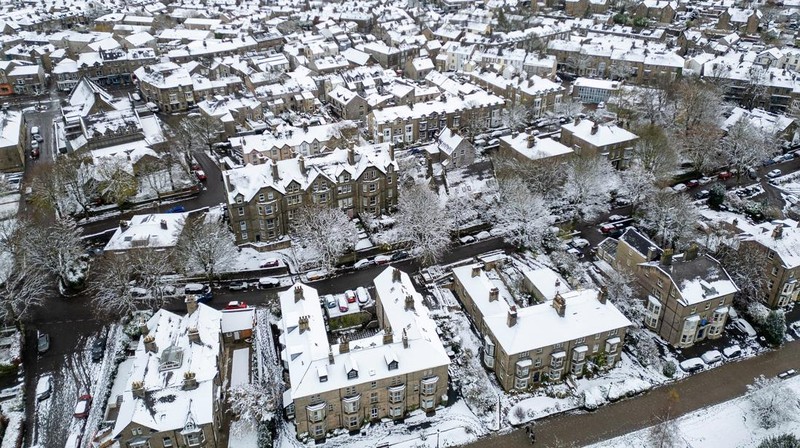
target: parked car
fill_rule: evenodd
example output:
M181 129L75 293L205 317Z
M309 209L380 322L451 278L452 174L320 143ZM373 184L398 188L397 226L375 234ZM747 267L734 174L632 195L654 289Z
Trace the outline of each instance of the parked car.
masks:
M41 354L45 353L50 347L50 338L48 334L43 332L38 331L37 334L37 345L38 353Z
M304 275L306 281L309 282L313 282L321 280L327 277L328 273L325 271L318 270L316 271L310 271L305 274Z
M401 250L392 254L391 259L392 261L396 261L408 258L409 254L405 251Z
M135 92L131 94L131 98L135 101L138 102L142 101L142 100L141 96L137 93L136 94Z
M31 148L34 149L38 149L40 145L38 140L32 140L31 143Z
M572 238L574 239L570 242L573 247L581 249L589 246L590 242L587 240L583 238Z
M34 160L38 160L40 156L40 150L37 148L33 148L31 151L31 158Z
M85 394L79 397L74 409L74 417L79 418L84 418L88 417L89 411L91 407L92 399L91 395Z
M354 291L352 290L346 290L344 294L345 297L348 303L355 303L357 299Z
M247 302L237 301L231 301L225 306L224 310L246 309L248 307L246 303Z
M729 347L724 348L723 350L723 354L726 359L730 359L735 358L741 356L742 351L741 350L740 346L735 344Z
M279 259L275 258L267 258L267 259L263 261L260 265L261 268L277 267L280 263Z
M327 294L328 295L323 295L323 303L327 308L331 309L336 307L336 301L333 295Z
M701 190L695 194L695 198L698 200L700 200L708 198L710 195L710 191L708 190Z
M379 255L374 258L374 260L375 264L380 265L384 265L389 263L393 260L391 255Z
M583 258L584 254L579 250L575 248L568 248L566 252L570 254L575 256L577 258Z
M722 354L717 350L711 350L704 353L700 358L707 364L711 364L722 360Z
M228 289L232 291L241 291L246 290L248 289L248 285L246 282L242 281L233 281L228 284Z
M479 241L487 240L488 239L492 236L490 232L486 231L481 231L475 235L476 240Z
M774 169L767 173L767 177L772 179L778 177L782 175L782 171L779 169Z
M691 358L684 361L679 364L682 370L688 373L693 373L703 369L705 364L701 358Z
M372 260L368 259L362 259L358 261L354 264L354 268L358 270L365 269L375 264L376 263Z
M176 206L175 206L167 210L166 213L182 213L186 211L184 206L180 205Z
M139 287L134 287L130 288L130 293L132 297L136 298L140 298L149 296L149 292L147 289Z
M30 131L31 135L35 135L40 133L40 128L37 126L32 126L30 129Z
M712 180L711 178L704 176L699 179L698 180L699 185L705 185L711 182Z
M106 346L106 339L104 336L100 336L93 341L91 349L91 358L93 362L98 362L104 357Z
M276 287L280 286L280 280L274 277L263 277L259 279L259 288L269 288Z
M727 180L732 178L733 176L733 174L731 172L727 171L723 171L718 174L718 179L721 180Z
M628 219L628 217L621 215L613 214L608 217L608 221L611 223L612 223Z
M358 302L362 306L367 304L371 299L371 297L369 293L366 288L362 287L358 287L356 290L356 294Z
M757 336L757 333L754 329L746 320L740 318L734 320L732 324L734 328L749 338L753 338Z
M51 393L52 385L52 377L49 375L44 375L38 379L36 387L36 401L42 401L50 397Z
M687 185L682 183L679 183L675 185L671 188L676 192L682 192L687 190Z
M202 170L196 170L195 172L195 176L196 176L198 180L203 181L207 180L207 177L204 171Z
M348 300L343 296L342 296L338 299L338 303L339 311L342 312L347 312L349 309Z
M600 230L602 233L607 234L613 232L618 229L612 224L605 224L601 226L600 225Z
M213 297L211 289L208 285L197 283L187 283L184 288L184 295L197 295L197 301L203 303L210 301Z
M475 242L475 238L472 236L469 235L459 238L459 241L463 244L469 244Z
M693 188L699 186L700 184L699 180L695 179L694 179L687 181L686 186L689 188Z
M796 375L797 371L794 369L790 369L781 373L777 375L779 379L786 379Z

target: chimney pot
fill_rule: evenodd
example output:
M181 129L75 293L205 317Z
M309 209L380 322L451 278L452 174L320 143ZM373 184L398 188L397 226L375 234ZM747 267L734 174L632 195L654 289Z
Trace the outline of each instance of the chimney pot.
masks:
M395 268L393 268L392 277L393 282L400 282L401 280L401 272L399 269Z
M295 303L304 298L304 295L302 286L298 285L294 287L294 299Z
M668 248L663 250L661 258L661 264L664 266L670 266L672 263L673 254L673 250Z
M512 305L509 309L508 314L507 323L509 327L512 327L516 325L517 321L517 310L516 305Z
M555 309L557 313L560 317L564 317L565 313L566 303L564 298L558 292L552 301L552 305Z
M196 311L198 307L197 298L195 295L190 294L185 296L185 301L187 312L187 314L190 315Z
M402 334L402 340L404 348L406 348L406 350L409 346L409 342L407 332L405 328L404 327Z
M148 336L145 336L143 341L144 343L146 353L147 352L157 353L158 349L154 336L150 335L146 335Z
M168 228L167 221L164 219L163 218L160 222L161 229L165 229L166 230Z
M190 371L185 371L183 377L184 377L183 381L182 390L195 390L198 386L195 373Z
M490 289L489 294L489 301L492 302L498 300L499 296L499 289L495 287L494 287Z
M347 151L347 156L348 164L351 165L355 165L355 152L353 148L348 148Z
M339 348L339 352L342 353L348 353L349 351L349 339L347 335L343 335L340 339Z
M405 297L405 310L414 310L414 299L412 295L408 294Z
M332 349L329 348L328 359L330 365L336 364L335 363L335 361Z
M149 329L147 325L147 321L145 319L141 318L140 318L138 323L139 327L140 335L145 336L149 333Z
M201 343L199 332L197 328L198 327L190 327L188 330L188 336L190 343Z
M384 345L393 343L393 333L391 327L387 326L384 331L383 339L383 343Z
M476 277L480 276L481 268L480 266L475 266L472 268L471 275L473 278Z
M131 385L132 395L133 393L134 397L140 398L144 398L145 396L145 392L144 385L143 381L133 381Z
M606 304L607 300L608 293L608 289L606 285L602 285L598 294L598 299L601 304Z

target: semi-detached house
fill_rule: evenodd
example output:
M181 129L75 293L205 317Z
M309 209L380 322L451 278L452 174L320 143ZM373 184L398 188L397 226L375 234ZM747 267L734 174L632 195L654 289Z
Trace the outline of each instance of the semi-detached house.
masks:
M280 341L283 364L288 371L289 387L283 399L287 414L294 419L298 435L320 440L335 429L358 430L365 422L403 418L416 409L432 412L447 399L449 359L436 331L436 324L430 317L421 295L415 290L408 274L390 266L374 279L377 320L381 330L371 337L349 340L345 335L335 344L330 344L316 289L299 283L279 295L282 316Z
M453 290L457 294L483 340L482 355L485 366L494 371L501 386L506 390L522 390L546 380L558 381L565 375L582 376L587 362L591 361L600 366L613 366L619 358L626 330L632 323L612 304L607 301L605 292L592 289L573 291L557 292L552 300L526 307L519 306L495 271L485 269L483 264L475 264L453 268L454 283Z

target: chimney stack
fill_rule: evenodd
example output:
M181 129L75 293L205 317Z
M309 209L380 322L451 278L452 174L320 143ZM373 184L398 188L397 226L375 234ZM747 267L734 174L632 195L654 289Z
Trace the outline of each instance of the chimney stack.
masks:
M304 155L303 157L302 155L297 158L299 169L301 174L304 175L306 174L305 162Z
M191 294L187 295L186 294L185 300L187 315L190 315L196 311L198 307L197 298L195 295Z
M581 118L576 116L574 119L574 125L576 126L580 124L581 120Z
M414 310L414 299L412 295L408 293L405 297L405 310Z
M647 261L654 261L657 257L657 248L651 245L648 249L647 256Z
M333 353L331 348L329 348L328 359L330 365L331 365L335 364L335 361Z
M383 344L385 345L390 344L393 342L393 334L392 330L390 326L387 326L384 330L383 340Z
M599 125L596 123L595 122L591 129L590 133L592 134L590 135L594 135L598 132L599 128Z
M168 229L168 225L166 220L164 219L163 218L160 222L160 227L165 230Z
M395 268L393 268L392 275L392 281L395 282L400 282L401 280L401 272L399 269Z
M684 255L684 261L690 261L696 259L698 254L699 248L696 244L693 243L685 250Z
M355 152L353 148L348 148L347 151L347 156L348 164L351 165L355 165Z
M473 266L471 273L471 277L474 278L480 276L481 268L480 266Z
M184 379L183 378L182 390L195 390L198 386L195 373L187 370L183 375Z
M200 344L201 342L200 336L197 327L192 327L188 328L188 338L190 342L191 343L195 343Z
M301 334L306 331L310 330L309 323L309 316L300 316L298 320L298 324L299 328Z
M404 327L402 334L402 340L404 348L406 348L406 350L409 346L409 344L407 332L405 328Z
M150 335L148 335L144 337L144 344L146 352L158 353L158 349L154 336Z
M600 289L598 295L598 299L601 304L606 304L607 300L608 293L608 289L606 285L602 285Z
M565 300L558 292L552 302L552 306L560 317L565 317L565 311L566 305Z
M140 333L142 336L146 336L149 332L149 329L147 325L147 321L143 318L140 318L138 324Z
M772 234L772 238L775 239L780 239L782 238L783 228L782 224L777 224L775 228L773 229Z
M134 397L139 398L145 398L145 391L143 381L133 381L131 385L131 390Z
M349 339L347 335L343 335L340 339L339 346L339 352L342 353L348 353L349 351Z
M302 286L298 285L297 284L294 288L294 299L295 303L304 298L303 290Z
M499 289L495 287L494 287L490 289L489 294L489 301L492 302L498 300L499 296Z
M671 249L664 249L661 258L661 264L664 266L670 266L672 263L673 254L673 250Z
M508 313L507 322L508 326L511 327L515 326L517 322L517 310L516 305L512 305L509 309Z
M527 138L527 147L529 148L533 148L536 144L536 137L533 135L529 135Z
M394 161L395 159L395 147L394 143L390 143L389 146L389 157L391 161Z

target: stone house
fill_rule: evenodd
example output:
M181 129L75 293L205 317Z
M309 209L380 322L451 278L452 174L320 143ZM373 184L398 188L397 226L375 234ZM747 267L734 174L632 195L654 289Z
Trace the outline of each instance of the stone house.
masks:
M576 154L583 157L591 157L602 156L608 159L615 168L619 169L626 168L632 156L633 147L638 139L636 135L614 124L600 124L587 119L576 118L573 122L562 125L561 130L561 144L573 148Z

